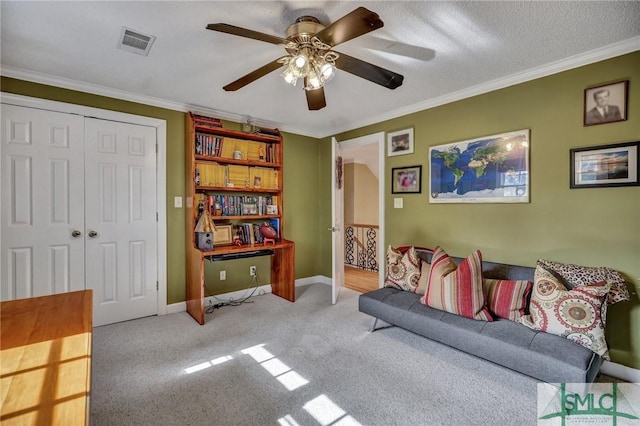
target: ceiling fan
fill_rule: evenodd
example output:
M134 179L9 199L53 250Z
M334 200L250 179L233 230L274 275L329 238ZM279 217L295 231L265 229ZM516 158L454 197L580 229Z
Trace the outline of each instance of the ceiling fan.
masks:
M279 68L286 67L282 75L285 81L295 86L298 80L302 79L309 110L319 110L326 106L324 84L332 78L336 68L393 90L402 84L404 77L394 72L333 50L335 46L382 27L384 24L377 14L363 7L359 7L326 27L313 16L303 16L297 19L295 23L287 28L285 38L275 36L223 23L209 24L207 29L262 41L282 46L287 54L224 86L224 91L235 91Z

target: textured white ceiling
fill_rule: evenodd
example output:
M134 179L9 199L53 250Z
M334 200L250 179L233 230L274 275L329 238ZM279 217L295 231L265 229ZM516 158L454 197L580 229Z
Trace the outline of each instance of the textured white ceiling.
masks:
M257 123L318 138L415 111L628 52L640 49L640 2L542 2L412 2L390 1L383 2L211 1L108 1L1 1L1 62L3 75L67 87L182 110L197 110L224 118L253 117ZM222 22L282 37L286 28L299 16L311 14L327 25L361 5L379 14L385 27L338 46L336 50L405 75L404 85L392 91L342 71L325 88L327 107L319 111L308 111L303 89L285 84L278 70L235 92L222 91L224 85L284 54L277 45L206 30L206 24ZM122 25L158 37L148 57L139 56L116 48Z

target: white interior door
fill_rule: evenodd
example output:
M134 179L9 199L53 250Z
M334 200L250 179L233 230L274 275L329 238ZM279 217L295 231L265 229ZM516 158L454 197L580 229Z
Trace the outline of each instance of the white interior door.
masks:
M0 255L0 300L8 300L60 293L84 289L84 147L84 120L82 116L2 104L1 109L2 123L0 153L1 162Z
M332 262L332 304L338 303L337 302L340 291L344 285L344 195L342 154L338 141L332 137L332 240L332 251L333 255Z
M94 326L157 314L158 307L157 242L156 225L157 219L156 196L156 129L152 127L87 118L85 123L86 163L86 272L86 287L94 289Z

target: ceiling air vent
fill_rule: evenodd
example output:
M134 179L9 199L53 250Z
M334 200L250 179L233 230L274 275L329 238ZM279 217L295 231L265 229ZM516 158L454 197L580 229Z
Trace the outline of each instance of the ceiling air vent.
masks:
M145 56L147 56L156 37L151 35L146 35L128 28L122 26L122 30L117 48L133 53Z

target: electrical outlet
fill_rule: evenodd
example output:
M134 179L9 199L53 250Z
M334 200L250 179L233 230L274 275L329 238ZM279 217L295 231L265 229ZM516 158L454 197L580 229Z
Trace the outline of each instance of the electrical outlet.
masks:
M255 276L257 272L256 270L256 266L250 266L250 276Z
M226 280L226 272L225 270L221 270L220 273L220 280Z

